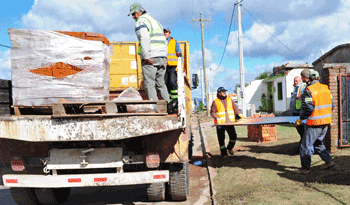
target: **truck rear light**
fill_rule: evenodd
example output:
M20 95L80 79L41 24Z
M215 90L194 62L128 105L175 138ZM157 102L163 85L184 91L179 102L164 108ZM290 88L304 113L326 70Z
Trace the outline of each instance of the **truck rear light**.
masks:
M13 156L11 158L11 167L13 171L23 171L25 168L23 159L21 157L17 157Z
M9 183L16 184L18 183L18 180L16 179L6 179L5 182L6 183L11 184Z
M150 154L147 154L146 157L146 164L148 168L158 168L160 164L160 158L158 154L154 153Z

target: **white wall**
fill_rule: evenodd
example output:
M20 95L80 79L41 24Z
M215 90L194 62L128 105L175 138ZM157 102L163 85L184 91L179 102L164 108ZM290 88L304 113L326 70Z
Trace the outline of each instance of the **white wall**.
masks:
M245 98L246 96L245 102L249 105L246 107L250 107L249 104L254 104L256 109L258 110L261 105L262 107L261 98L261 97L263 93L267 94L267 84L262 82L264 80L255 80L251 81L251 84L246 87L245 88Z
M289 71L288 75L274 79L274 88L275 86L274 101L275 111L278 112L284 112L290 109L290 105L291 93L293 92L294 88L294 77L299 76L300 76L301 71L305 69L303 68L301 69L294 69ZM283 99L282 100L278 100L278 89L277 84L280 82L282 82Z

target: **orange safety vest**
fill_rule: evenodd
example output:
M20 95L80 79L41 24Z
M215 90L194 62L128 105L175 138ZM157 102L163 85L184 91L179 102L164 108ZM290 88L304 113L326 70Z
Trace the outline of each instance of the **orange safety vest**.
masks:
M303 89L306 85L304 83L302 84L298 87L296 99L296 109L299 110L301 109L302 105L302 93Z
M216 113L219 119L214 119L214 123L217 124L224 124L226 121L226 109L228 114L228 115L231 122L235 122L235 114L233 108L233 103L231 98L228 97L226 98L227 102L227 109L225 108L223 104L219 98L215 99L214 102L216 103L217 111Z
M172 38L169 41L168 46L167 63L167 65L172 66L177 66L177 62L176 45L176 40Z
M307 125L323 125L330 124L332 120L332 99L330 90L329 90L327 85L317 83L307 87L306 89L308 89L311 93L312 98L305 98L305 101L310 101L312 100L314 106L315 106L313 111L311 115L308 117L307 121Z

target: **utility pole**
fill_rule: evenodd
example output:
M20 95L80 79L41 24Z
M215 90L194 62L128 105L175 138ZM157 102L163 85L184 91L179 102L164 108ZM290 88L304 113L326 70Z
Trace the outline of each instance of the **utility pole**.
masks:
M202 43L202 48L203 64L204 79L205 91L207 107L207 113L208 117L210 115L209 104L208 99L209 101L208 94L207 86L206 71L205 57L204 40L204 36L203 25L203 21L210 21L210 17L209 19L203 19L202 17L202 13L200 13L200 19L193 19L193 21L200 21L201 23L201 27ZM204 104L204 99L203 102Z
M244 89L245 91L244 73L244 69L243 54L242 35L241 15L241 1L239 0L237 1L238 23L238 35L239 53L239 61L240 73L241 91L240 91L241 93L242 113L245 117L246 115L246 107L245 100L244 95L245 97Z
M203 79L204 75L203 74L203 70L200 70L200 78L202 82L201 83L201 90L202 102L204 106L204 91L203 87L204 87Z

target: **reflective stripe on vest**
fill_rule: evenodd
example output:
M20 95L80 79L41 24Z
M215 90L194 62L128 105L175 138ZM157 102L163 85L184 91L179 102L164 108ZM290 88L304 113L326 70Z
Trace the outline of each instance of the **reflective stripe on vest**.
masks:
M303 89L305 86L304 82L303 84L302 84L298 87L296 101L296 109L299 110L301 109L302 105L302 93Z
M218 119L214 119L214 123L217 124L224 124L226 121L226 111L227 111L229 118L229 119L231 122L235 122L235 114L233 108L233 103L231 98L228 97L226 98L227 102L227 110L224 106L220 99L218 98L214 100L215 103L217 108L217 112L216 113L218 117Z
M147 27L149 35L150 35L150 50L156 50L161 47L166 46L166 39L163 32L163 28L161 24L147 13L139 17L135 23L135 31L137 31L142 28L145 27ZM142 25L138 27L136 27L136 25L139 20L141 20L145 22L146 26L144 25Z
M315 106L313 111L312 113L307 120L307 124L310 125L321 125L330 124L332 120L332 104L331 93L327 85L319 84L321 83L318 83L311 85L307 88L311 93L312 98L306 98L305 101L310 101L312 100L314 106Z
M176 47L176 40L175 40L172 38L171 38L168 44L168 48L167 61L167 65L172 66L177 66L177 62Z

